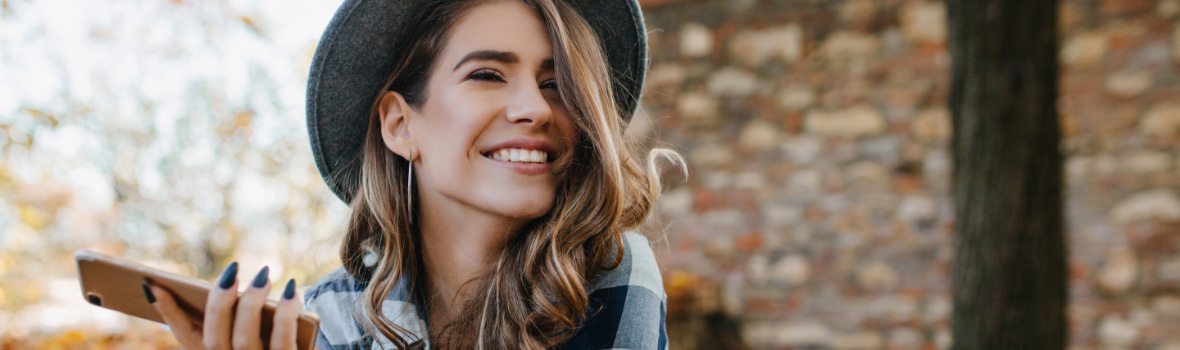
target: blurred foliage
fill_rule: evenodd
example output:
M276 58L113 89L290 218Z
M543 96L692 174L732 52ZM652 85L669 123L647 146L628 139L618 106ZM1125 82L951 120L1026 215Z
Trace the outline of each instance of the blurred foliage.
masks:
M321 182L310 155L304 124L303 101L307 69L317 38L339 2L300 0L271 3L156 1L105 2L56 0L20 1L0 0L0 81L0 151L0 348L159 348L128 344L156 344L171 337L166 335L144 340L118 330L130 318L107 313L85 303L78 287L73 253L79 249L91 249L186 275L210 280L230 261L240 261L245 269L270 265L277 278L294 278L305 287L339 265L336 254L345 208ZM93 324L114 325L115 329L90 330Z
M0 337L0 350L31 349L60 350L85 349L101 350L144 349L182 349L168 330L158 327L150 328L141 326L127 332L113 333L97 331L90 329L71 329L51 334L28 337Z

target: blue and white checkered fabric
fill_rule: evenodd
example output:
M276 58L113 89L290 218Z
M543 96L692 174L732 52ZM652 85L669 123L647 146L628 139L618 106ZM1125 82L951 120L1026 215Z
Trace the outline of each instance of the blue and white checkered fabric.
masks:
M668 349L665 327L666 299L658 266L648 240L638 233L626 233L625 237L624 258L617 268L602 274L591 281L589 309L591 313L573 337L558 349ZM317 338L317 347L321 349L395 349L392 343L380 335L375 336L366 333L358 322L359 308L363 307L362 293L364 286L341 268L327 276L305 293L305 308L320 315L320 328ZM397 285L387 298L381 312L393 322L417 335L426 337L428 328L412 301L408 300L407 284L403 282ZM429 339L423 339L424 346L429 349Z

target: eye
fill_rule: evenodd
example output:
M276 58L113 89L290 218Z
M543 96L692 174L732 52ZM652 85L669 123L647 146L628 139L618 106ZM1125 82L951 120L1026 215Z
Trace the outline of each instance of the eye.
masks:
M555 90L558 88L555 79L551 79L543 82L542 83L540 87L542 89L551 89Z
M503 76L498 72L494 70L490 69L480 69L471 73L468 77L468 79L481 81L502 82L506 81Z

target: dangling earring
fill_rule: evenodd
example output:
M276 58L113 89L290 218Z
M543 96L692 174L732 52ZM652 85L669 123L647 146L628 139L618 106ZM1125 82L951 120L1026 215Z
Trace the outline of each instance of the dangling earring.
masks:
M413 188L412 184L413 172L412 160L408 160L408 166L407 185L406 189L407 193L407 202L410 220L410 223L413 223Z

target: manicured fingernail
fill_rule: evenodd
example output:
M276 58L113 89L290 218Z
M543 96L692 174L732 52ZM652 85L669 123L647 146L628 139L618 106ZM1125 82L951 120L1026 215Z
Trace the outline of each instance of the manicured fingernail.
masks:
M149 286L149 284L145 279L141 284L144 293L147 300L150 304L154 304L156 301L156 299Z
M252 284L253 288L260 288L266 285L268 281L268 277L269 267L265 265L258 273L255 277Z
M238 262L231 262L222 275L219 282L219 287L222 289L228 289L235 283L238 270Z
M292 277L287 283L284 290L283 294L283 298L289 300L293 298L295 293L295 281Z

